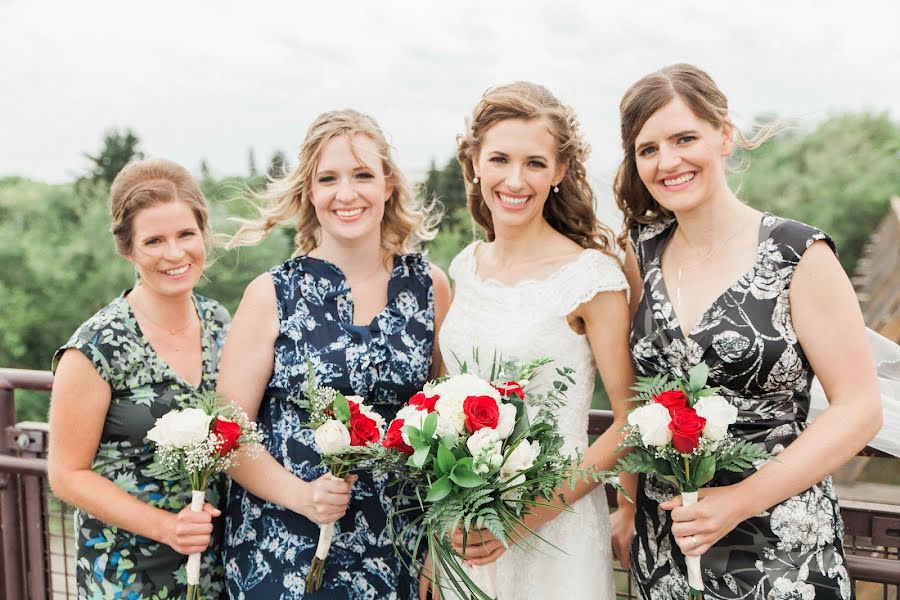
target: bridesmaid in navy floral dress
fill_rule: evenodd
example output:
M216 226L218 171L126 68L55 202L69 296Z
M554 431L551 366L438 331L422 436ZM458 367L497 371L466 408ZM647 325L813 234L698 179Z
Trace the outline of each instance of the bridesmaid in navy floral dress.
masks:
M409 599L418 597L419 574L411 569L409 557L394 548L392 535L405 522L386 523L398 490L383 478L364 474L337 482L327 476L305 411L295 403L304 391L310 364L317 383L362 396L388 420L431 377L437 349L436 330L449 303L449 285L444 274L414 251L415 240L427 239L430 234L424 214L416 208L375 121L351 110L322 114L311 127L301 151L297 169L272 186L266 218L237 232L232 245L254 243L277 222L289 221L297 223L298 255L257 278L247 289L223 354L220 389L256 416L266 436L267 453L236 468L226 511L225 558L228 591L232 598L303 598L306 578L317 543L320 523L336 522L335 536L326 562L322 588L311 597L335 599ZM411 550L414 532L409 532L405 551Z

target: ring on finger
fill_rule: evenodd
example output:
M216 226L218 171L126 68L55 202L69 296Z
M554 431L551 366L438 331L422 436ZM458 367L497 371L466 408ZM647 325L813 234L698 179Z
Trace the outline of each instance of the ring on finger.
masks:
M690 538L692 542L692 549L697 547L699 544L699 543L695 535L691 535Z

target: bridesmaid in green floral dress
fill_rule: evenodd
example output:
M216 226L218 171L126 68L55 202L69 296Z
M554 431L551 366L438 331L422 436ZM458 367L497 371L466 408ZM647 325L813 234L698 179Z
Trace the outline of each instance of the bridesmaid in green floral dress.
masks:
M213 525L224 481L212 483L203 512L190 512L190 488L179 482L161 482L146 474L154 455L145 434L163 414L188 402L198 390L215 390L219 355L230 317L220 304L192 293L204 267L209 229L206 200L188 172L177 164L157 159L128 164L119 174L110 189L113 232L118 252L134 265L139 278L136 287L125 292L85 322L55 354L52 365L56 374L51 402L49 469L50 484L59 498L76 507L75 520L77 540L76 571L78 598L166 599L184 597L186 589L184 566L189 553L204 552L201 568L201 587L204 597L215 598L224 593L219 524Z

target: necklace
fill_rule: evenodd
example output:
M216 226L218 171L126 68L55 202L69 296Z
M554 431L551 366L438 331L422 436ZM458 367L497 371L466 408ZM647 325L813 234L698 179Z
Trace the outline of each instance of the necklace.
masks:
M677 270L676 301L679 310L682 306L681 286L684 269L692 269L697 267L704 263L712 256L715 251L720 249L736 237L743 229L743 224L740 224L728 237L716 244L712 245L709 249L700 259L693 263L685 265L679 265ZM683 231L680 227L676 227L676 232L680 234L686 245L696 254L698 253L695 247L687 238Z
M175 328L170 328L157 322L148 315L147 312L142 309L132 300L131 307L136 310L144 318L150 323L156 327L173 336L187 329L193 322L193 315L189 316L187 322L182 326Z

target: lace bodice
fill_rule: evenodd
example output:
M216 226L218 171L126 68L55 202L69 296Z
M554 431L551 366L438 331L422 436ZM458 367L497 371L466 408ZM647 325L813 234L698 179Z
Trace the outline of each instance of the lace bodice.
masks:
M451 375L459 372L463 360L472 371L474 354L479 356L481 369L488 369L493 355L526 360L547 356L555 361L530 383L536 387L549 385L554 378L556 367L566 366L574 369L575 384L566 393L567 402L558 415L560 429L566 440L564 450L572 454L586 449L588 413L593 392L596 364L586 336L574 333L566 319L578 306L604 291L627 290L627 282L616 261L600 251L588 249L549 277L508 285L478 276L475 254L479 242L467 246L454 260L448 271L455 282L454 298L440 332L439 341L443 359ZM535 541L536 549L513 547L497 560L497 600L534 600L558 597L580 600L613 598L609 524L609 515L603 490L598 488L574 504L572 512L563 513L538 529L537 534L551 545Z

